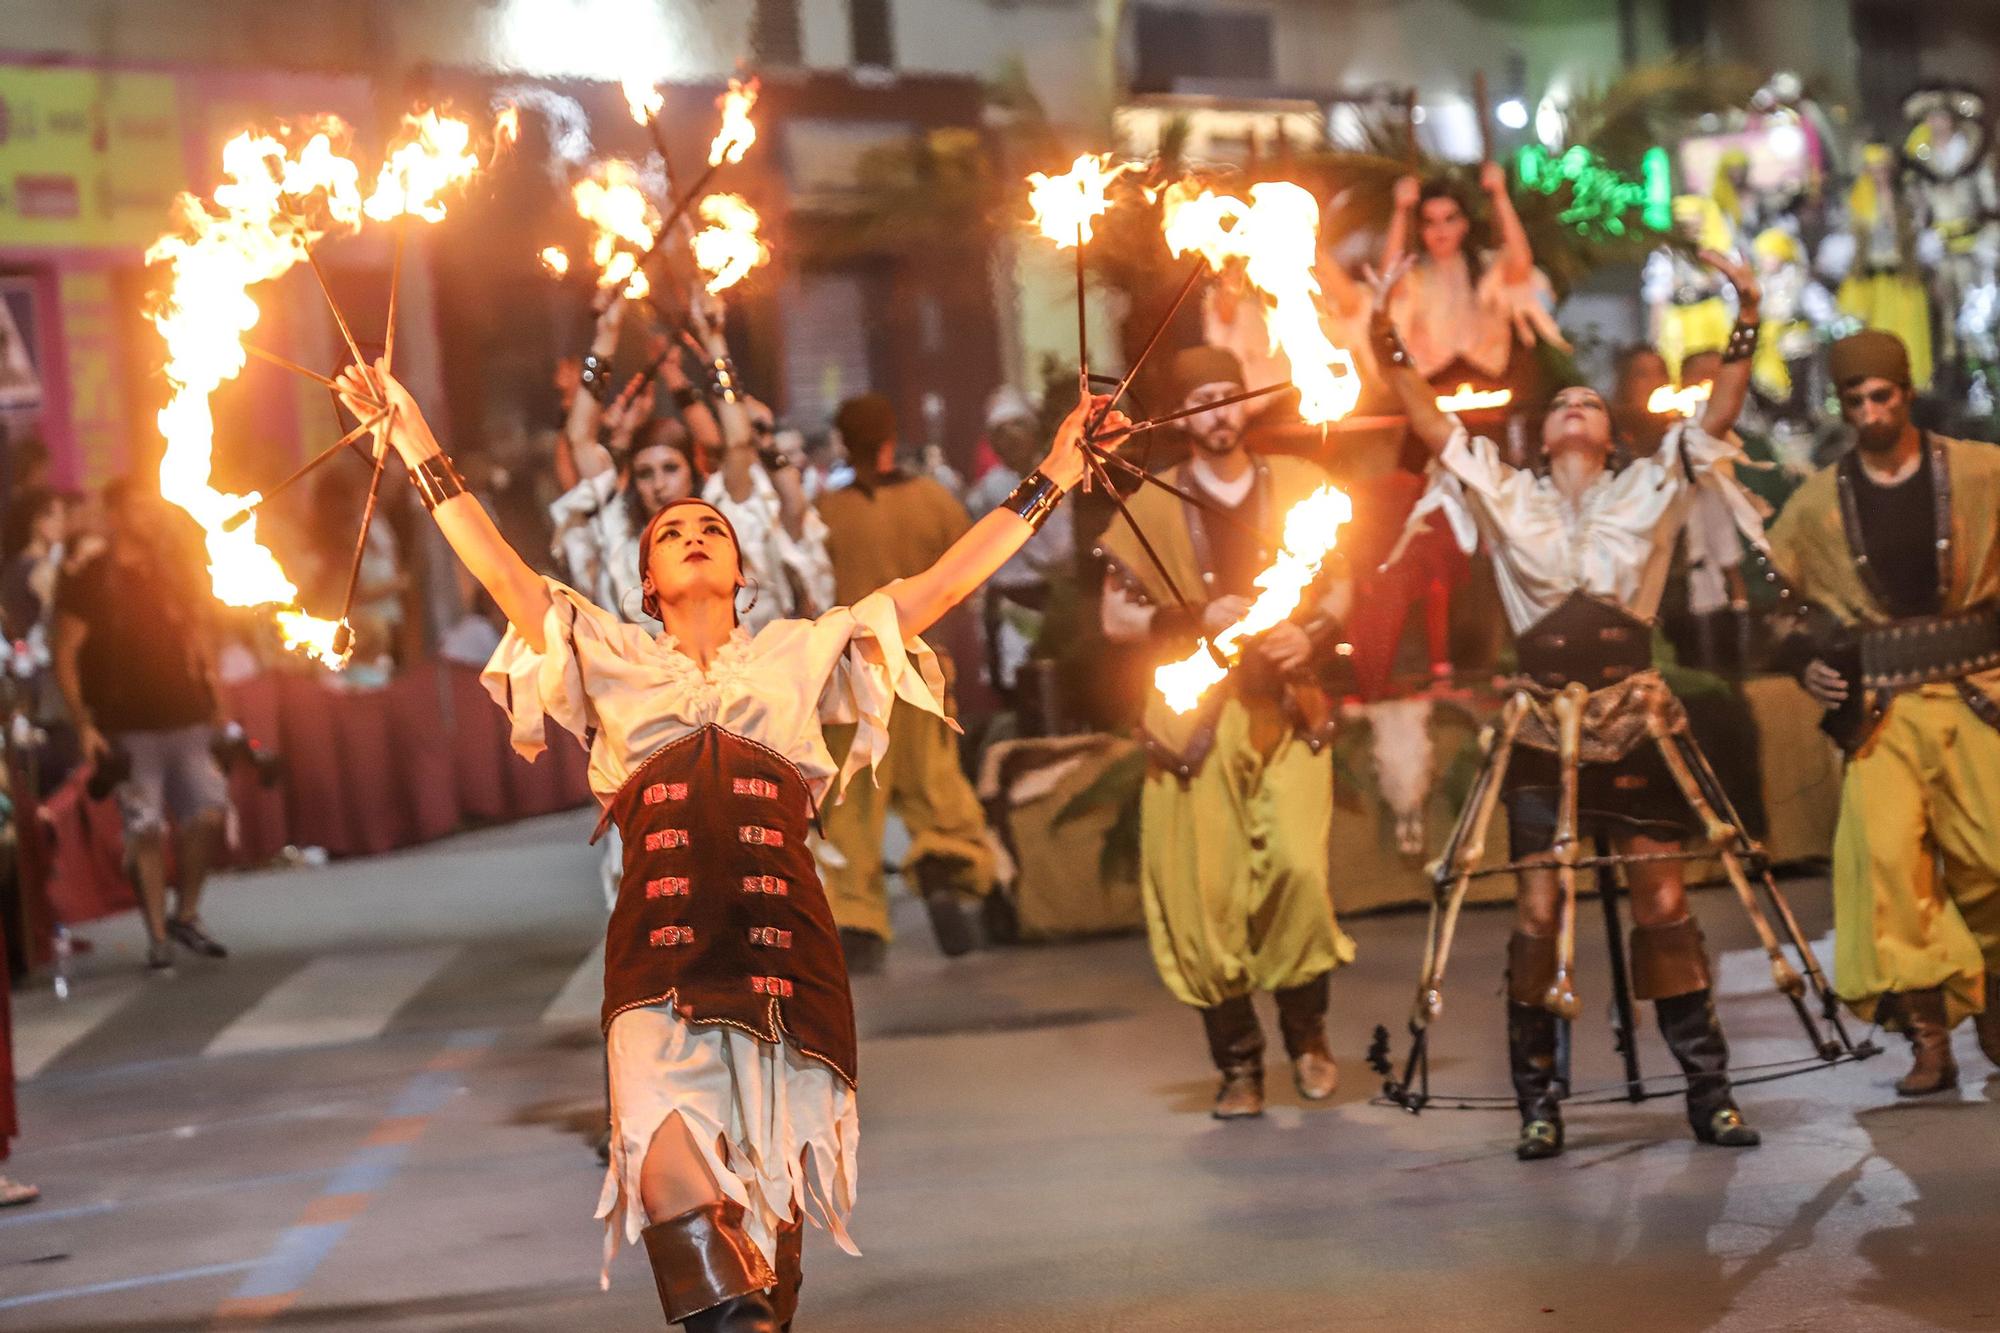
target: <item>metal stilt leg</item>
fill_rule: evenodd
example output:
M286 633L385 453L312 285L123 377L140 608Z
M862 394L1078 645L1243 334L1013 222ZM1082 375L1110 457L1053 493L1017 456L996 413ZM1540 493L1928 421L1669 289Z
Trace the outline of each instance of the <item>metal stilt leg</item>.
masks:
M1612 850L1606 835L1599 833L1593 838L1598 863L1596 874L1600 902L1604 913L1617 1045L1625 1073L1629 1100L1635 1103L1644 1099L1643 1077L1638 1060L1635 1009L1624 946L1623 929L1617 899L1619 888L1616 871L1611 861Z

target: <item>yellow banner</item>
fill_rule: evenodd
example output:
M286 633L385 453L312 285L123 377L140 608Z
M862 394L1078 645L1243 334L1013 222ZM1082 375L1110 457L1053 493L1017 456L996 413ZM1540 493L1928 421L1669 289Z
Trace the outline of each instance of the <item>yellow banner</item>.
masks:
M170 201L187 184L175 77L165 74L30 68L0 65L0 246L48 248L145 248L166 229Z

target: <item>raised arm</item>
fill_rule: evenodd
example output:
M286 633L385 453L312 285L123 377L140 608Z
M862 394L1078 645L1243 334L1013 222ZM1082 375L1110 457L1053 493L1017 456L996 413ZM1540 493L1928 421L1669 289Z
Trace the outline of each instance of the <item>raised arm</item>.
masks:
M1518 285L1532 280L1534 265L1532 250L1509 193L1505 168L1499 162L1487 161L1481 167L1481 184L1489 196L1499 241L1499 268L1504 281L1510 285Z
M920 634L979 586L1021 548L1038 527L1004 505L981 517L926 570L893 584L886 590L896 605L900 625L906 634ZM1100 429L1108 433L1129 424L1121 412L1106 409L1108 396L1084 396L1058 429L1055 440L1038 469L1023 485L1027 486L1036 476L1045 477L1057 491L1057 501L1081 480L1085 468L1081 444L1085 428L1094 413L1105 412Z
M1700 257L1734 286L1738 299L1738 322L1700 419L1700 428L1717 439L1729 433L1747 400L1751 382L1754 351L1760 314L1761 289L1748 262L1704 250ZM1738 347L1739 340L1747 340L1747 345Z
M618 346L624 301L614 299L597 318L589 354L585 360L583 378L572 398L563 433L571 465L579 479L611 470L614 465L609 453L597 439L603 403L600 395L609 393L609 384L603 377L609 374L611 360Z
M1457 429L1455 421L1437 408L1434 388L1412 366L1384 306L1378 303L1369 326L1378 370L1400 400L1411 430L1432 454L1441 453Z
M378 361L370 374L380 385L393 414L386 434L405 464L420 480L419 489L428 504L434 491L448 492L430 510L444 536L471 573L493 597L515 629L537 653L544 648L543 624L551 603L546 584L504 539L483 507L460 484L411 395ZM357 366L348 366L337 379L350 410L369 408L377 393ZM440 479L438 485L427 490L423 477Z
M1396 270L1404 259L1408 249L1410 218L1417 205L1421 191L1421 184L1415 176L1404 176L1397 181L1393 189L1391 214L1378 263L1379 272L1387 273Z

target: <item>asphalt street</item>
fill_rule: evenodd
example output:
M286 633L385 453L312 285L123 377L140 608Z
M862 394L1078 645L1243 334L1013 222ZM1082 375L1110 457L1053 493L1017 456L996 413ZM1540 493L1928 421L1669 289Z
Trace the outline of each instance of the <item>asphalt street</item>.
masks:
M1513 1160L1511 1113L1436 1107L1417 1117L1383 1104L1364 1057L1377 1024L1401 1029L1422 941L1422 917L1397 913L1348 922L1360 959L1335 979L1333 1033L1345 1080L1332 1103L1305 1107L1274 1068L1271 1111L1259 1121L1219 1125L1205 1114L1212 1087L1197 1019L1168 998L1133 936L941 958L907 898L887 973L861 981L863 1166L855 1261L812 1234L799 1329L832 1332L1404 1329L2000 1329L2000 1080L1961 1031L1962 1090L1906 1104L1891 1092L1903 1052L1743 1089L1766 1145L1738 1153L1695 1145L1674 1100L1574 1108L1567 1156L1531 1166ZM585 813L482 832L378 860L232 876L216 885L206 918L236 956L148 980L132 918L92 926L71 997L16 996L24 1133L9 1171L44 1188L42 1203L0 1214L0 1328L12 1330L189 1328L635 1330L661 1326L643 1257L623 1252L599 1292L594 1137L601 1115L596 968L602 921ZM1499 980L1507 916L1468 913L1432 1065L1440 1094L1503 1092ZM1729 894L1705 891L1697 907L1723 958L1723 1012L1740 1067L1793 1060L1805 1047ZM1575 1056L1578 1088L1616 1087L1601 954L1586 942ZM1812 933L1827 928L1824 885L1800 880L1790 890ZM1640 1055L1651 1072L1670 1063L1648 1024Z

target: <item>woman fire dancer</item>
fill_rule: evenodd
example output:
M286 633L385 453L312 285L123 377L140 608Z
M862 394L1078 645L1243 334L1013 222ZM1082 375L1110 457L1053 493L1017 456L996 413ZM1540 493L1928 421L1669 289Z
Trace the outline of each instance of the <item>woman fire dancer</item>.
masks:
M1041 467L925 570L813 620L776 620L751 638L738 624L737 594L745 587L734 530L717 509L693 497L666 505L642 529L640 559L647 610L666 627L659 636L610 615L570 588L532 572L465 489L407 391L381 368L343 371L340 388L354 408L378 398L371 375L393 411L389 435L447 540L507 615L511 628L483 675L488 689L511 715L515 748L531 759L544 748L546 718L588 740L590 784L625 837L625 868L607 936L604 1020L609 1049L614 1150L598 1212L606 1221L606 1272L619 1235L644 1239L667 1320L704 1333L770 1333L789 1326L799 1292L802 1227L807 1214L854 1254L844 1223L856 1191L855 1026L843 955L805 837L815 806L887 750L890 709L895 698L942 716L943 681L930 651L917 637L1017 552L1081 476L1084 419L1106 400L1084 400L1066 419ZM859 724L847 762L836 770L821 734L825 721Z

